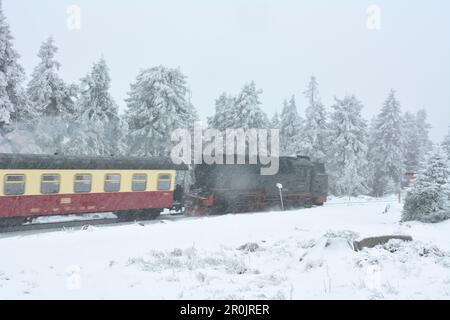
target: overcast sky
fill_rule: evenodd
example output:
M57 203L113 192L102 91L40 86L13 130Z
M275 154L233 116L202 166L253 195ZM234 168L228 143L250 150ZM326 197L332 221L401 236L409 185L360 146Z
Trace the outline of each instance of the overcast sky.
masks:
M85 75L94 61L104 55L112 72L112 94L123 110L125 106L124 99L139 70L161 64L171 67L178 67L187 75L193 102L203 118L212 115L216 98L224 91L234 94L246 83L252 80L265 91L262 97L263 109L270 115L277 110L281 111L283 100L296 93L300 112L304 112L305 102L302 94L311 74L315 74L319 81L322 99L327 106L332 105L333 97L353 93L365 104L365 116L369 118L377 113L391 88L396 89L404 110L415 111L426 107L433 127L432 138L440 141L450 126L450 0L381 0L377 1L355 0L220 0L38 0L3 0L3 7L14 36L16 48L22 56L21 61L29 75L37 62L36 55L41 42L53 34L59 48L58 60L62 63L61 74L66 81L75 82ZM76 4L81 10L81 30L69 29L67 7ZM367 25L367 8L375 3L381 10L381 20L372 20L371 29ZM380 21L380 30L372 28Z

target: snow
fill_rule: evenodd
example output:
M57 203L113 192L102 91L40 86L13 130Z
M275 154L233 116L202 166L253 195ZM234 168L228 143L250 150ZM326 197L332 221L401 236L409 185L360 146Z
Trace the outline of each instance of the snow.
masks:
M450 221L434 224L425 224L417 222L400 223L401 205L392 197L381 201L368 198L348 199L333 199L324 207L293 211L195 218L163 219L149 223L102 227L93 227L78 231L61 231L48 233L0 235L0 299L245 299L450 299ZM391 241L387 245L356 252L351 250L349 242L366 237L392 234L413 236L414 242Z
M38 224L57 223L77 221L90 221L94 220L113 219L117 219L117 216L112 213L97 213L95 214L74 215L54 216L45 216L36 218L28 224Z

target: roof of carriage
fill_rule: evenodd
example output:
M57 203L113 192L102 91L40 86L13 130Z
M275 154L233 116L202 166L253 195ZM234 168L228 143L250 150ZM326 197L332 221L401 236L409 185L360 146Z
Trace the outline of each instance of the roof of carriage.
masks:
M30 169L53 170L178 170L183 171L188 169L187 165L178 165L173 162L171 158L167 157L143 157L139 158L135 157L98 157L76 156L52 155L11 154L0 154L0 169L23 170Z

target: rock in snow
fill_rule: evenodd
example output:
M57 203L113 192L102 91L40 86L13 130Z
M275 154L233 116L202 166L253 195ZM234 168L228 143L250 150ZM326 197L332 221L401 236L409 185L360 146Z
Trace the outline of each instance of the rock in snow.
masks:
M379 245L383 245L387 243L392 240L413 241L413 238L410 236L381 236L377 237L373 237L364 239L360 241L354 241L353 243L353 247L355 251L360 251L365 248L373 248Z

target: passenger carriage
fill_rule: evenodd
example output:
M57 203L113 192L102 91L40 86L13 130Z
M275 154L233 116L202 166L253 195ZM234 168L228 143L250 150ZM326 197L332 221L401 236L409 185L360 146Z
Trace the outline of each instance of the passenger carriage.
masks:
M155 218L165 209L171 209L174 205L174 198L175 184L177 171L188 169L183 165L174 165L170 158L130 158L102 157L75 157L31 155L0 154L0 224L22 223L26 218L47 216L105 212L116 212L121 219L130 220L137 218Z

